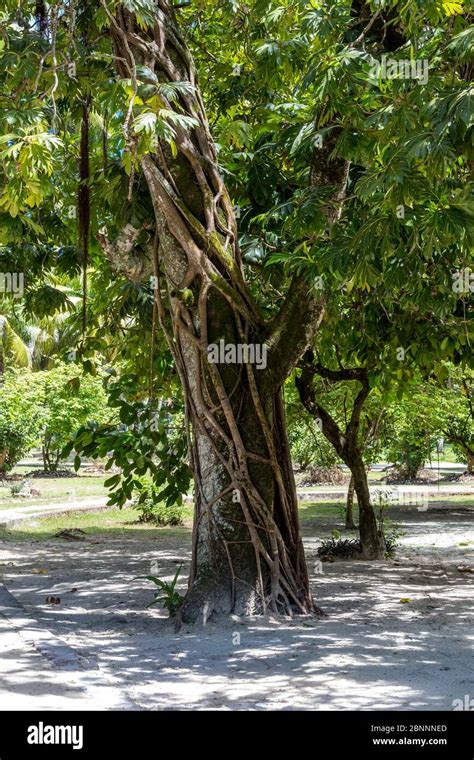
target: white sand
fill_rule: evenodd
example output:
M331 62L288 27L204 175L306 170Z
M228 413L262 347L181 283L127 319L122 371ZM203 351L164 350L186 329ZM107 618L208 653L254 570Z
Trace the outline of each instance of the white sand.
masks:
M102 536L75 543L52 541L5 542L0 545L0 569L6 586L22 606L15 610L0 593L0 619L0 709L191 709L300 709L451 710L453 699L473 696L474 573L459 573L458 566L469 565L474 569L474 510L455 506L451 509L409 510L394 515L407 531L395 561L325 563L320 575L314 558L321 526L307 519L303 526L314 595L328 617L285 622L266 620L232 620L203 628L183 628L178 635L160 611L143 609L152 597L152 585L134 577L150 572L150 562L156 559L161 577L172 577L178 564L189 559L189 531L163 531L158 540L149 537L113 539ZM48 594L61 596L61 605L51 606L44 602ZM39 568L48 569L48 574L33 574Z

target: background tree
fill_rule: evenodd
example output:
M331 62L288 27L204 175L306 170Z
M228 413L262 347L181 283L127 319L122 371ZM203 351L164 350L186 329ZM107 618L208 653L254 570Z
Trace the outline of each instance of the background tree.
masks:
M401 400L393 404L387 409L384 422L384 433L382 439L386 456L389 462L395 465L398 479L412 481L416 479L419 471L430 458L431 453L439 435L439 430L433 412L433 399L429 399L426 393L424 384L413 381L410 387L410 392Z
M107 408L107 398L101 377L83 373L82 370L72 364L68 365L57 363L55 367L47 371L41 371L33 374L31 379L35 392L38 406L41 411L41 447L45 472L57 472L60 463L62 451L71 437L79 427L88 423L97 425L108 420L112 416L110 408Z
M452 287L456 274L471 260L473 205L465 186L469 176L471 117L466 109L470 96L469 31L463 29L461 18L451 19L447 38L441 31L444 16L455 15L457 10L428 4L423 33L417 19L415 5L394 6L386 13L364 4L356 4L365 22L348 24L348 5L336 2L323 11L308 12L305 22L316 35L316 46L324 38L324 49L308 59L308 70L298 91L300 106L293 122L303 122L291 146L296 165L309 165L315 142L350 162L347 196L342 206L340 222L333 227L329 239L304 235L310 225L319 230L322 197L318 190L296 193L258 218L258 224L273 235L271 245L281 250L267 255L267 263L284 265L288 272L304 272L323 287L327 306L312 354L308 354L297 381L304 404L322 423L325 434L356 468L361 502L361 533L364 555L376 557L383 553L383 541L378 533L360 453L355 441L362 409L373 388L377 388L384 404L408 392L418 366L424 374L442 371L441 361L451 356L458 363L472 360L469 292ZM334 381L352 380L360 383L349 427L341 432L315 397L314 378L320 375ZM416 57L430 72L425 83L405 74L383 77L380 61L389 57L396 69ZM286 135L283 116L278 144L283 148ZM277 42L266 46L274 52ZM311 97L316 100L316 119Z
M41 410L37 401L36 392L32 383L32 376L30 372L22 370L9 370L4 374L0 389L0 478L12 470L17 463L25 456L38 440L41 429Z
M458 367L448 364L447 369L448 375L434 386L433 382L428 389L429 399L429 405L436 419L437 428L446 441L452 444L455 451L462 460L467 462L467 474L474 474L474 376L473 371L466 367Z

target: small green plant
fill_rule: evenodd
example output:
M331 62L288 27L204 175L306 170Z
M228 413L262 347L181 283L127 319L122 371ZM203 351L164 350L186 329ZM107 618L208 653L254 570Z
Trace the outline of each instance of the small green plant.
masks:
M167 582L160 578L154 575L140 576L140 579L145 579L154 583L157 587L154 593L154 598L152 602L146 606L147 609L156 604L161 604L162 608L167 609L171 618L176 614L182 603L184 598L176 590L176 585L182 566L181 564L177 570L173 579L171 582Z
M379 512L377 517L379 535L383 540L385 547L385 557L393 557L398 544L398 540L400 533L397 526L393 526L391 530L388 529L391 522L389 518L385 518L384 511L389 505L393 503L394 497L397 492L392 489L375 489L375 497L378 502L378 508Z
M20 481L22 482L18 482L11 484L9 488L11 496L15 497L19 495L25 485L25 481Z
M392 523L389 519L385 519L385 532L384 536L385 540L386 556L389 557L394 557L395 552L399 545L399 539L404 533L404 532L398 523Z
M333 536L332 538L323 541L317 552L319 557L328 556L332 557L349 558L356 557L361 554L361 544L359 539L343 539Z

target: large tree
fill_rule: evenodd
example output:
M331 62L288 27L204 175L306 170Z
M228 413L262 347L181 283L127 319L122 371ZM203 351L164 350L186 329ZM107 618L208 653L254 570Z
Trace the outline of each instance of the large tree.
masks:
M24 233L45 237L42 263L56 255L58 267L67 265L74 242L83 271L82 342L87 344L88 307L87 296L91 262L114 278L139 283L152 277L156 314L174 360L184 396L190 460L195 480L195 512L192 569L182 616L189 621L218 612L308 612L312 604L297 517L297 504L280 390L283 383L317 333L328 297L301 268L288 275L282 266L274 278L243 264L259 263L258 245L297 254L338 252L332 240L347 219L344 209L350 164L357 158L355 177L367 168L365 191L373 215L380 199L369 196L382 170L371 166L373 153L382 164L391 157L376 154L380 126L391 103L402 101L404 116L412 105L395 90L382 102L374 79L367 71L370 58L361 47L370 32L393 51L421 32L419 14L391 2L384 15L369 3L335 1L319 9L304 2L279 4L258 0L251 5L200 2L197 8L174 7L168 0L39 3L9 1L4 19L8 31L3 84L11 99L3 128L2 177L5 181L0 203L5 224L2 241L13 249ZM252 344L268 351L264 364L209 361L209 348L223 341L224 345ZM205 100L220 138L227 136L232 147L247 146L229 157L224 139L218 147L210 133ZM430 4L430 20L438 36L449 12ZM242 200L245 250L241 251L233 199ZM201 91L190 44L196 52L207 90ZM245 192L232 176L248 172ZM77 179L77 241L69 210L76 207ZM240 70L250 63L252 71L241 87ZM290 210L283 224L272 206ZM218 41L229 53L227 61L216 55ZM357 239L358 218L347 233ZM216 97L214 77L226 93ZM353 105L347 112L348 92ZM369 85L370 98L361 91Z
M280 387L317 328L322 310L321 298L309 295L305 280L295 277L279 314L271 324L265 321L245 281L232 202L220 173L217 156L198 85L196 69L169 2L159 0L152 23L141 30L133 13L122 6L107 11L118 76L130 80L135 98L142 80L154 84L163 108L175 115L173 145L158 140L139 159L154 208L152 259L159 316L182 383L189 429L189 450L195 482L195 514L193 556L188 594L182 608L185 620L218 612L311 611L312 604L298 522L296 492L291 466ZM227 347L251 343L268 350L266 366L210 361L208 348L223 341ZM140 229L127 227L115 242L103 239L104 249L114 262L127 266L126 257ZM333 185L335 170L323 167L321 181ZM167 92L178 92L179 108L172 109ZM126 140L136 140L126 120L124 126ZM346 179L343 167L338 178L342 185Z
M294 277L280 311L271 321L264 319L245 281L232 202L222 178L199 87L196 69L171 4L165 0L154 3L103 3L76 16L74 34L70 28L72 7L41 6L36 45L45 39L42 66L49 55L54 64L51 90L53 130L60 132L61 108L57 69L61 42L70 34L79 53L77 98L81 103L78 215L80 248L86 266L90 231L90 179L89 156L91 104L95 94L89 60L92 25L101 23L109 44L108 52L118 78L125 82L126 106L122 122L124 147L129 160L129 195L148 189L152 213L145 214L141 224L111 225L116 234L103 230L96 235L114 270L137 279L152 273L159 318L180 377L185 399L190 458L195 482L195 508L193 557L188 595L181 611L185 620L215 612L309 612L312 604L298 522L296 493L289 453L280 387L317 329L323 308L319 293L311 293L304 278ZM255 344L268 351L264 369L249 363L210 363L207 346L223 340L227 345ZM319 182L341 195L346 183L346 161L321 161ZM13 201L5 207L16 217L17 207ZM138 261L139 250L145 251L149 261ZM40 146L57 138L36 138Z

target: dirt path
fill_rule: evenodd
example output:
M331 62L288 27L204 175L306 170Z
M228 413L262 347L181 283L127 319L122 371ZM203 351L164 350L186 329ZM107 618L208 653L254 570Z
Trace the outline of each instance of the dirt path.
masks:
M190 552L190 535L188 529L164 530L158 540L144 536L124 541L101 536L80 542L42 541L5 542L0 547L0 560L4 583L26 614L38 622L38 629L53 635L53 656L32 637L26 643L4 619L0 628L0 651L7 656L0 668L0 709L12 708L12 692L25 709L67 707L74 698L78 705L93 693L98 706L141 709L310 709L451 710L453 699L473 695L474 573L459 572L458 567L473 566L474 510L462 506L450 509L410 510L391 514L406 531L396 560L372 563L352 562L316 563L318 536L325 526L307 519L303 525L314 594L327 617L283 624L270 620L233 620L218 628L184 629L177 635L159 611L143 609L152 597L151 585L134 577L148 573L153 561L157 562L159 576L170 577L184 560L182 590ZM71 685L71 672L60 668L62 645L79 660L71 663L76 692L63 690ZM61 597L61 604L52 606L44 603L50 593ZM11 620L13 614L6 604L2 612ZM28 679L29 669L39 676Z

